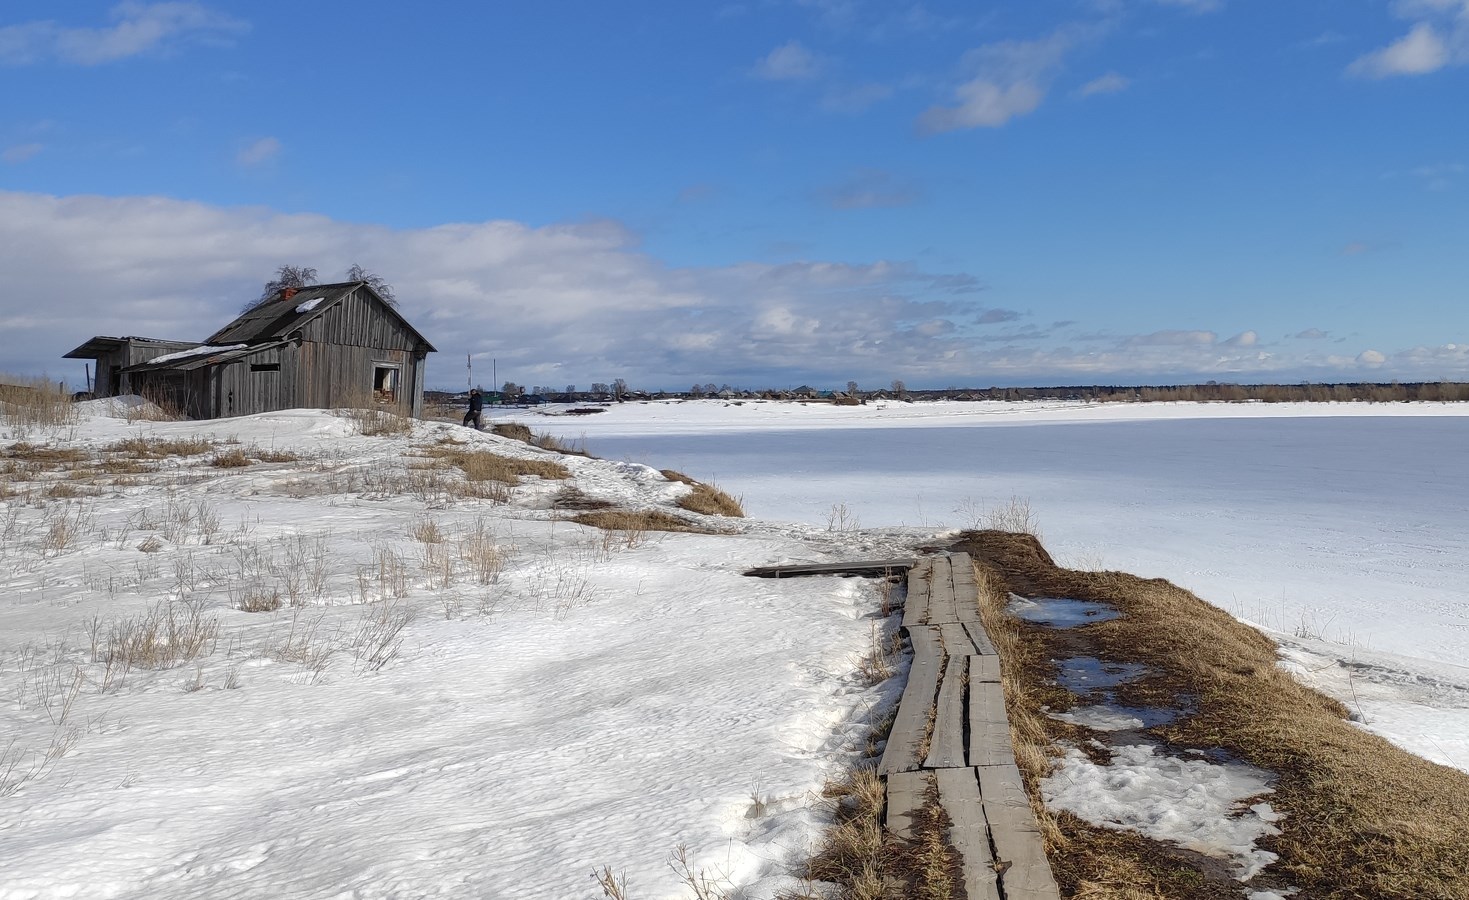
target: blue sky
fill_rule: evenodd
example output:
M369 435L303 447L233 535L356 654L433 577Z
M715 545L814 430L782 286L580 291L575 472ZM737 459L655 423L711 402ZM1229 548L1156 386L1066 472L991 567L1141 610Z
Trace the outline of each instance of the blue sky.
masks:
M624 378L636 386L845 384L947 385L1469 379L1469 0L1253 3L1236 0L1102 0L1000 4L777 0L730 3L110 3L7 2L0 22L0 370L81 378L60 355L96 333L201 339L229 319L281 263L312 265L329 281L357 262L395 284L405 315L437 344L430 384L460 385L466 354L523 384L561 386Z

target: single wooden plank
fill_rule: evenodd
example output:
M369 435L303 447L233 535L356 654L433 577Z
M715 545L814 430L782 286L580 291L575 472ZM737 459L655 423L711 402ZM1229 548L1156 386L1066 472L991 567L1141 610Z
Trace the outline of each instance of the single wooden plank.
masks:
M966 656L950 655L938 693L935 723L929 753L923 764L930 769L959 768L966 766L964 694L967 674Z
M1010 764L980 767L977 772L985 814L1001 869L1000 882L1008 900L1059 900L1060 895L1045 853L1043 839L1037 826L1017 766Z
M952 656L969 656L977 654L977 650L963 624L956 622L950 622L939 626L945 652Z
M929 609L929 580L932 570L932 559L925 559L919 561L908 573L906 584L906 598L902 623L904 627L912 627L927 624Z
M969 746L968 762L974 766L984 766L1014 764L1013 746L1001 686L998 682L978 681L971 676L969 687Z
M975 655L969 661L969 676L971 683L1001 683L1001 670L999 657L994 655Z
M928 775L921 771L895 772L886 777L886 800L884 823L889 832L899 839L912 842L916 837L915 822L916 814L923 808L928 785Z
M747 576L773 578L826 575L882 576L886 574L897 574L908 570L915 564L913 559L893 559L891 560L859 561L815 564L799 564L758 567L747 570L743 574Z
M933 576L930 583L930 611L929 620L930 624L940 624L958 621L955 605L954 590L950 560L946 556L934 559L933 568Z
M978 654L983 655L996 656L997 652L982 624L978 622L965 622L964 626Z
M919 747L927 727L928 716L938 690L942 652L937 631L928 626L918 626L906 629L913 647L913 661L879 768L879 774L910 771L920 768Z
M951 556L951 565L956 607L956 617L960 622L975 623L980 622L978 592L974 575L972 559L967 553L956 553Z
M941 805L951 821L947 836L949 843L959 852L966 896L972 900L1000 900L997 874L990 848L989 826L984 814L981 792L975 771L970 768L940 769L935 772Z

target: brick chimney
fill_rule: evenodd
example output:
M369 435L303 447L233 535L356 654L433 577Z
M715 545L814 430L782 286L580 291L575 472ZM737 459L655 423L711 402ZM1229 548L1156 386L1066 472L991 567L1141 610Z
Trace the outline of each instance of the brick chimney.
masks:
M285 301L289 300L298 292L298 288L294 287L287 287L282 292L281 300Z

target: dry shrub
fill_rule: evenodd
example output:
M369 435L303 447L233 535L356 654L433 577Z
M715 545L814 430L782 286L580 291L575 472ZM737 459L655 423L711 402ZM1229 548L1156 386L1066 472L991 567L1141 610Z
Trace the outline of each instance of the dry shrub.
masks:
M687 475L678 471L669 469L664 469L659 472L668 480L686 484L693 486L698 485L698 481Z
M744 517L744 511L739 501L713 485L697 483L690 492L678 498L675 505L687 510L711 516Z
M243 468L251 465L252 461L241 448L236 447L219 453L210 461L210 465L217 468Z
M78 420L78 414L68 394L57 384L45 378L20 378L12 376L0 377L0 410L6 423L14 428L25 429L36 427L47 428L74 425Z
M246 455L252 459L265 463L280 463L291 462L299 460L299 455L291 451L274 449L274 448L267 449L253 446L244 451Z
M1041 704L1068 702L1068 695L1052 683L1054 658L1074 653L1056 645L1059 632L1017 624L1003 612L1006 592L1106 602L1124 613L1120 618L1085 627L1095 655L1110 661L1144 663L1157 672L1136 686L1162 702L1186 696L1196 699L1197 711L1151 733L1173 748L1225 752L1278 776L1270 804L1283 815L1282 834L1261 843L1281 858L1263 874L1299 888L1305 897L1394 899L1469 897L1469 775L1419 758L1351 725L1343 705L1304 686L1278 667L1274 642L1169 582L1113 572L1082 572L1058 568L1034 537L986 531L963 534L953 548L971 553L981 574L981 613L1000 654L1017 757L1032 793L1052 746L1074 728L1040 714ZM1090 898L1199 898L1221 896L1218 885L1183 856L1138 835L1094 828L1071 816L1051 817L1037 807L1055 872L1065 894Z
M633 510L609 509L585 512L572 517L570 521L606 530L638 533L650 531L712 534L716 532L670 514L656 510Z
M391 436L411 434L414 420L395 411L369 406L360 405L349 408L336 410L337 415L347 418L353 422L357 433L366 436Z
M491 431L494 435L530 444L533 439L533 433L529 427L520 423L498 423L491 426Z
M261 586L252 586L239 590L231 589L236 608L244 612L256 613L261 612L273 612L279 610L283 605L283 601L279 591Z
M185 661L212 653L219 634L218 620L204 618L199 604L166 602L152 606L139 616L121 620L110 628L106 642L108 662L124 670L135 668L152 669L167 669Z
M213 450L215 446L214 442L200 437L173 439L145 438L141 434L126 438L104 449L109 452L122 454L135 459L161 459L171 456L192 456L205 454Z

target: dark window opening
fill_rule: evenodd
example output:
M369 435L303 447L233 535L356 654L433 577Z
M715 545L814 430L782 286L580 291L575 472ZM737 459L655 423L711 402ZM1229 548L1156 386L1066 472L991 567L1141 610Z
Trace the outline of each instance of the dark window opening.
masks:
M374 368L373 390L375 399L380 402L396 403L398 399L399 381L399 368L379 366Z
M277 372L281 370L281 365L278 363L266 363L262 364L251 364L251 372Z

